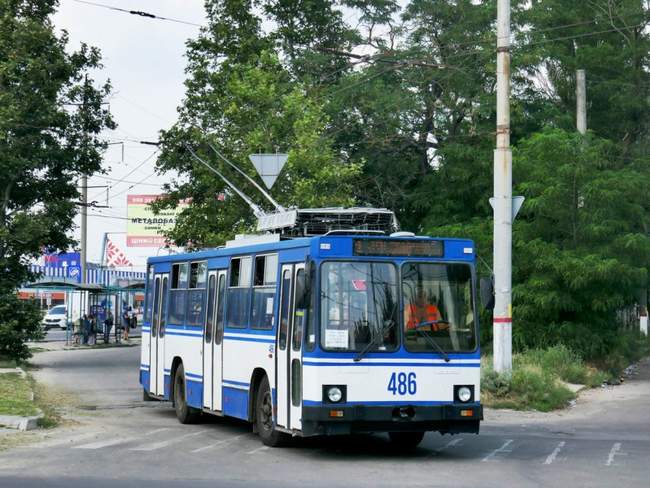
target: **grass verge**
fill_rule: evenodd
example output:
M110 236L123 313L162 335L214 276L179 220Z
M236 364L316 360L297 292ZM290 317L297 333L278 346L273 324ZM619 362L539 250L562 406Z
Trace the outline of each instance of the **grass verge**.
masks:
M39 412L38 408L32 398L32 383L28 377L24 377L17 373L0 373L0 415L6 415L29 416L37 415Z
M486 406L497 408L510 408L520 410L528 410L532 409L544 412L564 407L577 396L565 383L581 384L590 387L600 386L608 378L608 374L584 363L579 356L563 345L559 345L542 350L531 350L513 355L513 370L511 375L499 375L492 369L492 356L484 356L482 363L481 400Z

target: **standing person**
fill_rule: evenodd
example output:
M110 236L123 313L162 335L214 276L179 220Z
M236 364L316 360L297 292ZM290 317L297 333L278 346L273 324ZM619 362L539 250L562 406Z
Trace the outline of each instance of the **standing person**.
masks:
M74 327L73 331L74 337L74 344L78 346L81 342L82 333L83 329L83 317L79 317L79 319L75 321L74 322Z
M83 313L81 330L82 334L82 342L83 346L88 344L90 328L90 323L87 315Z
M107 344L110 342L110 333L113 326L113 320L114 322L112 311L108 310L106 317L104 321L104 343Z
M96 343L97 325L96 317L95 315L91 313L88 317L89 327L89 338L88 343L91 345L95 345Z
M127 307L129 308L125 310L123 314L123 339L128 342L129 335L129 331L131 319L130 316L131 307Z

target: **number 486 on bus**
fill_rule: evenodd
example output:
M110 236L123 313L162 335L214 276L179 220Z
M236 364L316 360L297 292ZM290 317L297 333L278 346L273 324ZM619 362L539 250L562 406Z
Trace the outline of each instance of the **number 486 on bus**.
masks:
M407 374L403 372L397 373L398 372L393 372L390 377L387 389L389 391L394 395L404 395L406 394L413 395L417 393L416 373L412 372Z

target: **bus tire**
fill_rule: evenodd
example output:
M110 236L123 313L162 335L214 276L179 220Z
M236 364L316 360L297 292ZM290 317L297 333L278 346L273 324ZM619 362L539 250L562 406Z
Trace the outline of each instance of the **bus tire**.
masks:
M264 445L272 447L279 447L287 443L289 436L285 433L278 431L275 427L273 416L273 403L268 379L265 375L259 385L256 396L255 415L255 423L256 429Z
M388 432L390 440L394 447L401 449L415 449L420 443L423 439L425 432Z
M176 370L174 377L174 406L177 418L181 424L192 424L198 422L201 411L192 407L187 404L186 395L186 385L183 366L181 363Z

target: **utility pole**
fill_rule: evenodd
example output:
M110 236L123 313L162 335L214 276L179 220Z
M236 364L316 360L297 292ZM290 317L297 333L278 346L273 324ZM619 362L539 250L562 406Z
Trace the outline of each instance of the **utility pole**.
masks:
M81 243L80 259L81 281L82 286L86 284L87 253L87 225L88 203L88 192L87 175L83 174L81 181L82 190L81 201Z
M499 373L509 373L512 368L512 304L511 300L512 260L512 155L510 145L510 115L509 111L510 81L510 0L498 0L497 9L497 74L496 148L494 152L494 198L493 202L494 214L494 269L495 303L493 314L493 352L494 370Z
M584 69L578 69L576 72L576 124L578 132L584 135L587 129L586 95L586 78Z

